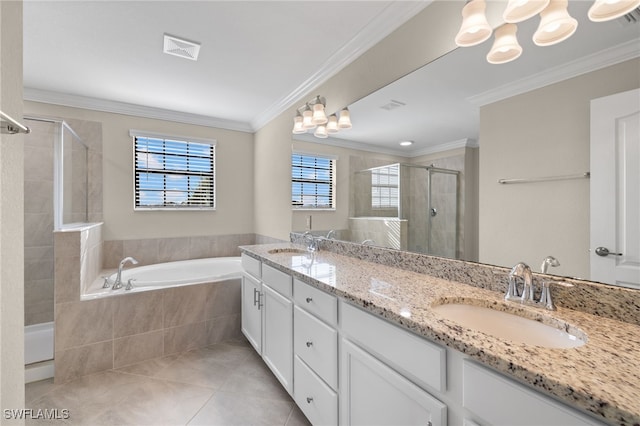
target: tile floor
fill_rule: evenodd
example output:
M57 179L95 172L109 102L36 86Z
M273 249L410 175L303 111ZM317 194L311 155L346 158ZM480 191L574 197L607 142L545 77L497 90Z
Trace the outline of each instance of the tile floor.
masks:
M64 425L271 425L284 425L288 426L309 425L308 421L254 350L244 340L221 343L205 348L141 363L84 377L62 385L54 385L52 379L26 384L26 408L69 410L69 418L65 420L28 420L27 425L43 426L47 424Z

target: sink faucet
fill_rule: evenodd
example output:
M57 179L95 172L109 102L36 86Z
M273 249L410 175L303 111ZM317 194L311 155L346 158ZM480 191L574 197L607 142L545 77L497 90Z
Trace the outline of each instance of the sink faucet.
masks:
M313 253L319 250L318 240L308 231L303 234L303 240L305 241L307 250L308 251Z
M330 230L327 234L325 238L328 239L332 239L335 233L335 230Z
M370 239L364 239L366 240L362 241L361 245L365 246L366 245L372 245L376 242L374 240Z
M530 267L526 263L520 262L511 269L508 277L509 283L507 292L505 295L505 300L511 300L520 299L521 302L534 302L534 295L532 275ZM523 281L523 290L521 294L518 291L516 278L521 278Z
M547 273L549 266L556 267L560 266L559 262L555 257L551 256L547 256L543 261L541 266L541 270L543 274L547 274Z
M132 257L126 257L119 263L117 275L114 283L112 287L112 291L118 289L122 287L122 280L121 278L122 272L126 263L130 263L134 265L138 264L138 261Z

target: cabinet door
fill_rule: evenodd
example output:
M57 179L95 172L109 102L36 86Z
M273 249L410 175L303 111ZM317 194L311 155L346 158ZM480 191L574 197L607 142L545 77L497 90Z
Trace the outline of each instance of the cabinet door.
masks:
M256 351L261 354L262 347L261 328L262 324L261 315L263 302L261 292L261 286L260 282L247 275L243 275L242 280L242 331Z
M262 353L263 359L270 368L287 391L292 394L293 388L293 302L286 298L263 283L264 304L263 308L263 330Z
M390 368L350 342L343 339L341 351L340 412L341 425L446 425L446 406L422 389L418 387Z

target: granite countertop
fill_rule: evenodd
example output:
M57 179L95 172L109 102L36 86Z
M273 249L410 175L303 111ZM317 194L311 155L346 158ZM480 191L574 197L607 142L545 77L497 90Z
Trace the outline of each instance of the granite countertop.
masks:
M401 269L361 260L328 251L319 251L313 260L299 247L288 243L242 246L242 251L305 282L348 301L430 340L462 352L470 357L542 392L553 396L576 408L580 408L611 424L640 425L640 326L561 307L556 311L549 311L512 302L504 302L503 295L496 292ZM432 306L446 302L462 301L467 303L492 307L499 310L514 311L529 318L567 324L577 327L577 334L584 333L588 341L583 346L567 349L554 349L510 342L459 325L443 318L433 311Z

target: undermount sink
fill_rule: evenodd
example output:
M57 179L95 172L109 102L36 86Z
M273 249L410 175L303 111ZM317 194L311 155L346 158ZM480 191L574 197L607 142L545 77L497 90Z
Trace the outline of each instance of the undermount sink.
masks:
M488 334L500 339L536 346L551 348L574 348L586 344L586 335L581 331L557 319L541 315L536 319L527 318L516 313L506 312L486 306L481 306L482 301L473 299L473 300L450 302L445 301L441 303L433 305L432 309L436 314L461 326ZM496 308L512 309L508 305L495 304Z
M286 254L284 253L293 254L305 254L310 253L307 251L302 249L292 248L277 248L279 249L274 249L268 250L269 255L270 254Z

